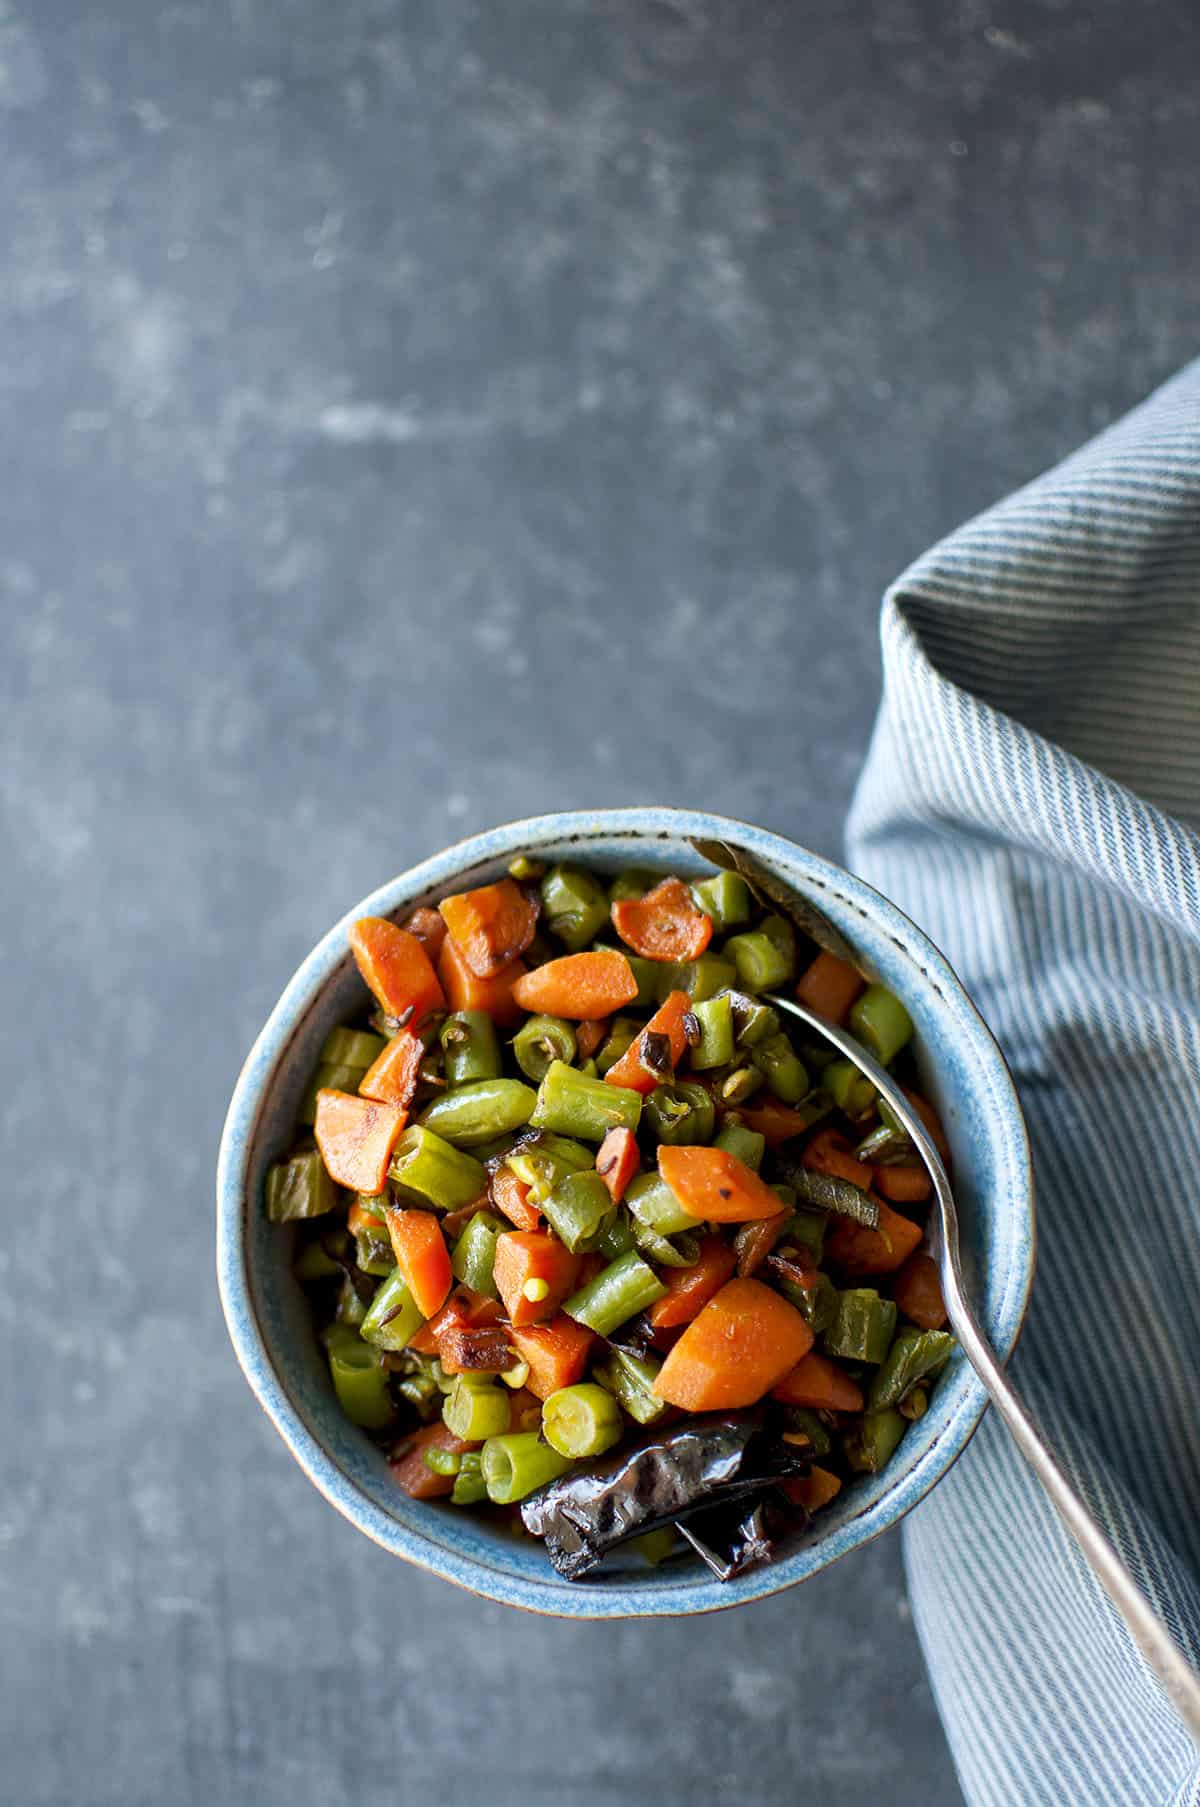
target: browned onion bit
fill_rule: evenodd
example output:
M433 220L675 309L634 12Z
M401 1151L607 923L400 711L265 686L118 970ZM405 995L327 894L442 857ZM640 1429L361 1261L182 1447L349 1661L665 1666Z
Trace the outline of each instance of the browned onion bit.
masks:
M462 1370L502 1372L517 1365L517 1356L507 1339L507 1330L498 1326L464 1327L450 1326L438 1334L439 1355L443 1362Z
M669 1078L673 1071L670 1037L665 1034L647 1029L642 1032L639 1042L639 1061L642 1066L659 1078Z
M697 1047L702 1039L702 1028L698 1016L690 1010L684 1012L682 1019L682 1025L686 1041L689 1048Z

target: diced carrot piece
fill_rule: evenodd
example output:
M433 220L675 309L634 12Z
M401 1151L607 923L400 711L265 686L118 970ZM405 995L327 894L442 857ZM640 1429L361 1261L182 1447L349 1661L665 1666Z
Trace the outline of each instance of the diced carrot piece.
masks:
M773 1217L744 1222L735 1235L733 1244L737 1260L737 1273L743 1277L753 1275L771 1252L793 1214L790 1209L782 1209Z
M754 1106L738 1106L735 1114L745 1127L763 1135L768 1144L773 1147L802 1133L810 1126L810 1121L804 1112L789 1106L774 1098L766 1098Z
M626 957L616 950L595 950L565 956L550 961L521 976L512 987L514 999L521 1008L535 1014L555 1015L574 1020L597 1019L608 1015L637 998L638 985Z
M892 1295L901 1313L920 1328L926 1330L937 1330L942 1328L947 1318L937 1263L928 1255L920 1252L910 1256L897 1273L892 1286Z
M433 1212L390 1206L387 1211L388 1230L399 1269L418 1309L427 1320L438 1312L445 1302L453 1284L450 1259L439 1222Z
M499 1303L463 1285L458 1285L442 1307L410 1340L408 1348L417 1353L432 1355L438 1354L438 1338L447 1328L480 1327L496 1321L504 1315Z
M603 1179L615 1203L620 1203L627 1188L639 1170L640 1154L636 1137L629 1128L616 1127L607 1132L597 1152L595 1162L596 1170Z
M853 1412L862 1411L864 1403L862 1390L852 1378L831 1359L811 1350L772 1390L772 1397L786 1404L814 1409Z
M575 1288L580 1261L550 1230L504 1232L497 1237L495 1247L494 1282L513 1326L520 1327L554 1317L563 1302ZM547 1289L537 1297L527 1297L526 1287L532 1281L539 1292L541 1284Z
M506 1165L501 1164L489 1176L489 1193L493 1204L518 1230L533 1231L539 1227L541 1215L537 1207L529 1202L530 1187L519 1179Z
M447 935L439 957L438 972L451 1011L480 1010L486 1012L498 1027L512 1026L520 1020L522 1012L513 995L516 982L526 973L525 963L519 957L501 971L484 979L472 972L453 939Z
M329 1089L318 1090L314 1135L324 1163L334 1181L368 1197L382 1192L392 1151L404 1125L406 1112L400 1107Z
M526 1387L511 1389L509 1401L510 1407L510 1432L540 1430L542 1415L542 1402Z
M690 1323L733 1274L736 1266L736 1251L721 1235L713 1233L701 1239L697 1261L691 1267L664 1269L660 1276L668 1292L648 1308L645 1315L655 1330L664 1330Z
M404 1027L391 1040L364 1076L359 1086L359 1095L402 1107L406 1114L417 1086L420 1066L426 1052L422 1040Z
M855 967L826 951L821 951L801 976L796 988L797 1000L822 1017L835 1023L841 1023L852 1005L866 987L867 981Z
M894 1165L876 1165L873 1170L875 1191L891 1202L906 1204L922 1203L931 1196L932 1180L925 1166L916 1164L898 1164Z
M523 953L533 939L539 910L538 904L509 877L495 883L448 897L439 902L439 911L466 964L478 978L493 977Z
M412 1499L427 1500L446 1496L452 1491L455 1478L434 1473L424 1462L424 1452L430 1448L459 1454L480 1446L459 1440L442 1422L436 1422L412 1433L394 1447L389 1464L393 1478Z
M683 1208L696 1218L710 1222L740 1222L775 1216L780 1212L780 1198L760 1177L728 1151L714 1146L694 1145L673 1146L664 1144L658 1150L658 1171Z
M713 920L696 906L686 885L678 877L668 877L642 897L621 899L612 906L612 920L621 939L642 957L662 961L686 961L698 958L708 946L713 932Z
M388 1015L399 1017L411 1010L411 1023L414 1027L427 1013L444 1005L444 995L425 947L413 934L384 918L364 917L353 924L349 936L350 946L363 979Z
M691 1412L732 1409L754 1404L775 1386L813 1346L813 1331L800 1313L771 1288L752 1278L735 1278L728 1281L695 1318L666 1357L652 1388L664 1400Z
M833 1500L842 1489L842 1481L837 1475L814 1464L807 1475L795 1477L781 1483L783 1491L792 1502L803 1506L810 1512L816 1512Z
M687 1047L684 1019L692 1007L689 994L680 989L671 992L630 1046L605 1076L606 1082L647 1095L668 1076L660 1071L651 1071L641 1059L645 1035L665 1036L669 1043L672 1069L681 1060Z
M610 1027L610 1022L608 1017L581 1022L576 1032L576 1044L578 1057L582 1061L589 1059L596 1053L606 1038Z
M426 906L419 906L400 925L421 941L432 963L436 966L447 931L445 922L437 910Z
M585 1372L593 1335L587 1328L563 1313L549 1323L512 1328L512 1341L522 1359L529 1364L528 1388L538 1399L545 1400L555 1391L579 1381Z
M825 1128L818 1131L806 1145L801 1158L802 1165L813 1170L844 1179L864 1190L870 1190L873 1178L873 1170L871 1166L856 1159L848 1139L835 1129Z
M921 1242L923 1233L921 1226L895 1212L884 1202L879 1201L879 1228L871 1229L848 1218L839 1218L825 1244L825 1258L851 1276L888 1273L900 1268Z

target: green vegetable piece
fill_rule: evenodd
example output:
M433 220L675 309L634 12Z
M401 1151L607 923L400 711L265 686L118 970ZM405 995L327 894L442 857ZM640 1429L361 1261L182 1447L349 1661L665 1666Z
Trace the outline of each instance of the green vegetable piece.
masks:
M364 1070L356 1067L321 1063L316 1068L304 1092L297 1114L297 1122L309 1126L315 1123L318 1091L329 1089L357 1094Z
M365 1072L385 1050L387 1042L383 1036L368 1032L339 1027L332 1030L326 1038L319 1053L319 1064L338 1067L356 1068Z
M862 993L850 1010L848 1024L850 1031L872 1052L882 1065L888 1066L911 1039L914 1029L911 1018L902 1002L884 986L873 983Z
M487 1498L487 1489L482 1474L481 1451L467 1451L462 1454L460 1468L454 1482L450 1497L451 1503L455 1505L473 1505L481 1503Z
M879 1220L879 1203L860 1187L841 1177L806 1168L797 1163L787 1168L789 1179L801 1201L808 1205L849 1217L869 1228L877 1228Z
M816 1412L803 1407L784 1407L789 1430L798 1433L808 1439L811 1455L818 1460L831 1452L833 1440L829 1429Z
M668 1085L657 1085L645 1101L645 1122L656 1141L670 1145L700 1144L711 1141L715 1126L715 1108L712 1097L707 1088L697 1082L676 1081Z
M364 1317L360 1330L363 1339L378 1348L389 1351L402 1351L421 1326L424 1319L398 1269L394 1269L391 1275L379 1288Z
M827 1221L825 1212L797 1207L787 1228L785 1240L804 1245L811 1251L817 1261L821 1260Z
M882 1298L876 1290L863 1287L839 1293L836 1315L824 1334L824 1347L827 1354L844 1359L876 1363L882 1362L888 1353L896 1323L897 1309L893 1301Z
M762 1072L770 1090L784 1103L795 1106L807 1095L809 1088L808 1075L786 1034L781 1031L758 1042L752 1049L753 1064Z
M561 1455L574 1460L598 1456L618 1442L622 1434L622 1421L618 1403L610 1393L597 1384L585 1382L561 1388L547 1397L542 1410L542 1432L549 1445Z
M903 1416L893 1408L877 1411L869 1411L846 1430L843 1439L843 1451L848 1466L856 1472L878 1473L886 1466L904 1434L906 1422Z
M777 1281L779 1288L807 1321L816 1336L828 1331L837 1316L839 1293L827 1274L820 1272L816 1275L814 1285L810 1287L794 1286L786 1280Z
M528 1019L513 1039L513 1054L523 1073L536 1084L540 1082L555 1058L569 1065L574 1061L576 1053L576 1037L574 1027L563 1018L538 1015Z
M387 1193L371 1195L359 1193L354 1200L360 1209L374 1217L386 1228L386 1220L387 1208L390 1201Z
M634 1218L645 1227L661 1236L666 1237L695 1228L700 1221L685 1210L661 1176L656 1171L640 1175L631 1183L625 1194L624 1203Z
M690 1051L690 1065L696 1072L722 1066L732 1061L734 1053L734 1033L732 1009L728 993L722 993L712 998L693 1003L693 1013L700 1028L700 1040Z
M914 1422L924 1416L928 1408L928 1390L922 1385L917 1385L900 1402L897 1408L908 1422Z
M535 882L541 879L545 871L544 864L523 854L514 857L509 863L507 870L509 875L518 882Z
M714 1140L714 1145L726 1150L756 1173L760 1170L766 1147L765 1137L759 1132L751 1130L741 1123L726 1119Z
M861 1121L873 1111L876 1098L876 1089L850 1060L838 1059L828 1064L822 1072L822 1085L832 1098L835 1105L855 1122Z
M652 1358L638 1356L625 1349L613 1347L605 1361L596 1365L592 1372L594 1380L612 1394L621 1408L638 1424L644 1425L654 1422L668 1409L666 1403L653 1392L653 1384L662 1363Z
M662 874L647 868L629 868L620 872L610 886L609 897L612 903L622 901L640 899L661 880Z
M454 1435L465 1441L477 1442L507 1432L511 1412L509 1391L491 1380L469 1372L455 1376L453 1388L443 1401L442 1412L443 1422Z
M515 1149L508 1154L505 1163L521 1182L531 1187L534 1203L540 1205L549 1192L569 1173L590 1170L594 1165L594 1151L575 1140L539 1131L520 1141Z
M517 1080L509 1078L494 1078L457 1086L434 1101L423 1114L421 1123L456 1147L473 1147L524 1127L533 1111L536 1095L532 1088Z
M732 1067L729 1072L718 1079L718 1091L722 1105L726 1108L734 1108L748 1101L764 1084L764 1076L754 1065L747 1063Z
M706 952L696 960L682 963L652 962L655 975L655 998L660 1004L672 990L681 990L687 992L693 1004L706 1001L735 984L737 977L736 969L730 959Z
M472 1155L476 1160L485 1165L493 1162L501 1162L518 1144L518 1134L511 1132L494 1138L486 1142L472 1145Z
M596 1245L597 1252L604 1256L607 1262L615 1260L618 1256L637 1246L631 1221L627 1213L619 1211Z
M885 1360L874 1376L867 1397L868 1410L877 1410L897 1405L920 1383L933 1377L944 1367L955 1346L955 1338L945 1331L926 1331L906 1327L898 1330Z
M597 1054L597 1065L600 1075L606 1074L625 1054L641 1032L644 1025L636 1019L629 1016L620 1015L614 1018L609 1033Z
M293 1263L293 1272L299 1281L306 1285L339 1275L343 1272L342 1264L332 1257L325 1246L324 1238L318 1235L307 1241L299 1250Z
M443 1021L438 1032L438 1039L442 1051L444 1071L448 1086L455 1087L500 1077L503 1070L501 1051L494 1024L486 1011L468 1010L449 1015Z
M487 1175L481 1163L455 1147L429 1127L414 1124L403 1132L396 1145L389 1171L390 1177L409 1192L416 1193L444 1211L459 1209L477 1198L486 1189Z
M548 1129L569 1137L599 1143L612 1127L624 1127L636 1132L642 1112L642 1098L638 1092L583 1075L563 1062L555 1060L551 1063L541 1083L529 1122L533 1127Z
M868 1164L888 1165L917 1163L921 1158L907 1132L882 1121L855 1149L855 1158Z
M569 1250L574 1253L596 1249L616 1219L617 1209L603 1180L594 1169L565 1175L543 1201L541 1207L550 1226Z
M462 1465L463 1458L461 1452L444 1449L431 1444L424 1449L422 1458L425 1466L433 1473L443 1476L457 1475Z
M680 1232L672 1241L639 1223L635 1220L632 1226L635 1246L647 1260L657 1265L678 1268L694 1266L699 1257L699 1241L692 1232Z
M723 954L735 964L736 982L748 992L755 993L778 988L788 983L795 975L794 937L791 946L775 926L782 922L782 917L767 918L759 928L742 932L725 941Z
M605 890L591 873L576 867L557 865L546 874L541 885L543 924L572 952L583 951L609 922L609 901Z
M417 1413L424 1423L441 1414L441 1394L436 1377L434 1358L414 1352L411 1348L404 1351L400 1357L392 1356L392 1382L396 1391Z
M354 1236L356 1265L365 1273L379 1277L390 1275L397 1264L387 1226L374 1219L356 1232Z
M638 1254L630 1251L611 1263L565 1302L563 1311L601 1336L607 1336L620 1325L664 1295L667 1289Z
M753 913L753 899L746 881L738 874L731 872L722 872L692 886L692 895L697 906L712 918L716 932L722 932L750 921Z
M745 993L734 990L728 993L732 1013L736 1043L740 1047L751 1049L760 1042L780 1032L780 1019L774 1008Z
M494 1503L504 1505L515 1503L562 1474L571 1466L570 1459L562 1456L540 1437L536 1430L491 1436L481 1452L482 1473L489 1499Z
M359 1330L366 1314L368 1300L364 1299L349 1274L343 1274L335 1311L336 1324Z
M384 1429L395 1415L388 1384L388 1376L379 1352L365 1344L353 1329L334 1323L323 1334L333 1386L341 1408L354 1424L368 1430Z
M455 1279L490 1298L498 1298L493 1276L496 1239L509 1226L491 1211L481 1210L474 1214L464 1227L452 1251L451 1266Z

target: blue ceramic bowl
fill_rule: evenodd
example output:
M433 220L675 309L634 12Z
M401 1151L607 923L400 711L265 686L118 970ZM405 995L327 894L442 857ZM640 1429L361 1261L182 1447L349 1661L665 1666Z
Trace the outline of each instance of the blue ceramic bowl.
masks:
M986 1397L970 1369L956 1356L935 1390L928 1413L910 1429L885 1472L850 1485L785 1559L720 1584L698 1562L674 1561L654 1570L635 1557L583 1584L560 1580L537 1543L509 1538L469 1511L412 1502L392 1484L383 1457L338 1409L301 1290L291 1274L291 1234L267 1223L261 1203L265 1168L287 1147L301 1094L328 1029L362 1008L363 988L347 949L347 929L362 914L392 915L499 876L517 851L614 870L635 864L692 873L706 869L689 844L690 837L719 838L747 850L816 903L860 952L863 965L904 999L914 1019L923 1080L942 1117L952 1149L965 1245L985 1328L1002 1359L1014 1346L1026 1305L1034 1259L1032 1184L1023 1118L1000 1051L942 955L907 918L864 883L773 833L699 812L640 808L552 815L504 826L451 847L382 887L351 910L315 948L287 987L244 1064L225 1123L217 1177L218 1277L229 1333L249 1384L301 1467L334 1507L385 1549L484 1596L528 1609L581 1618L700 1613L754 1600L799 1582L897 1522L949 1470L980 1420Z

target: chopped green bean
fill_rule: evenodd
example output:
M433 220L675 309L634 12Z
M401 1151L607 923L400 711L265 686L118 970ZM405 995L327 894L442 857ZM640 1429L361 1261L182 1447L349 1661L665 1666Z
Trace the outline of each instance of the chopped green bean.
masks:
M815 1411L808 1408L791 1406L784 1409L789 1430L808 1440L808 1453L817 1460L831 1452L833 1440L829 1428Z
M442 1210L455 1210L470 1203L486 1189L487 1175L481 1163L457 1148L427 1127L414 1124L404 1131L396 1145L389 1171L390 1177L407 1191L417 1193Z
M897 1309L893 1301L882 1298L876 1290L867 1287L840 1292L836 1315L824 1334L824 1346L827 1354L844 1359L876 1363L882 1362L888 1353L896 1323Z
M368 1300L364 1298L349 1273L344 1273L338 1296L335 1312L336 1323L356 1330L360 1329L367 1310Z
M515 1503L562 1474L571 1466L570 1459L562 1456L543 1441L537 1431L529 1431L490 1436L481 1453L482 1471L488 1497L494 1503L504 1505Z
M848 1059L839 1059L827 1064L822 1073L822 1086L831 1096L835 1105L855 1122L861 1121L873 1111L877 1093L869 1079Z
M780 1032L780 1019L774 1008L743 992L732 990L728 994L730 1001L736 1044L741 1047L750 1048Z
M681 963L663 962L652 962L656 979L654 995L660 1004L673 989L687 992L693 1004L706 1001L736 983L737 971L730 959L706 952L695 960Z
M843 1439L843 1450L847 1464L854 1472L877 1473L884 1468L901 1440L906 1426L904 1418L893 1408L877 1411L869 1411L846 1430Z
M809 1089L808 1076L787 1035L781 1031L758 1042L752 1049L753 1064L762 1072L769 1088L782 1102L792 1105L798 1104L807 1094Z
M340 1406L352 1422L364 1429L377 1430L385 1428L394 1417L394 1408L388 1386L388 1377L379 1352L362 1341L358 1334L347 1327L334 1324L323 1333L333 1386Z
M667 1289L650 1268L635 1252L629 1251L610 1264L564 1303L564 1311L599 1335L607 1336L620 1325L664 1295Z
M491 1378L469 1373L461 1373L455 1376L453 1388L443 1401L442 1414L443 1422L454 1435L465 1441L476 1442L502 1434L508 1430L511 1410L509 1393Z
M606 1261L610 1262L637 1245L630 1218L623 1210L617 1214L596 1245L597 1252L605 1257Z
M693 1013L700 1028L700 1040L690 1051L690 1066L698 1071L726 1065L734 1058L734 1041L732 1009L728 993L721 993L709 999L693 1002Z
M714 1145L724 1149L756 1173L760 1170L765 1153L766 1143L765 1138L761 1133L750 1129L738 1122L727 1118L714 1139Z
M292 1271L301 1284L308 1285L343 1273L342 1265L330 1256L323 1244L322 1239L318 1237L308 1241L297 1253Z
M700 1221L685 1210L660 1174L655 1171L638 1176L629 1186L625 1194L624 1203L634 1218L647 1228L665 1237L695 1228Z
M924 1416L928 1408L928 1390L922 1385L917 1385L898 1404L897 1409L908 1422L915 1422Z
M797 1207L787 1228L786 1239L807 1246L818 1263L822 1256L825 1231L827 1226L827 1217L823 1211L801 1208Z
M600 1074L604 1075L620 1060L640 1034L644 1025L633 1017L621 1015L613 1019L610 1030L597 1055L597 1066Z
M748 1101L764 1084L764 1076L756 1067L747 1062L732 1068L718 1080L718 1092L722 1105L727 1108L733 1108Z
M539 1131L522 1138L504 1162L522 1183L530 1186L534 1203L539 1205L558 1182L569 1173L592 1169L594 1165L594 1152L577 1141L545 1131Z
M462 1452L450 1450L431 1444L424 1449L422 1458L425 1466L433 1473L442 1476L456 1476L462 1465Z
M484 1165L503 1160L517 1145L519 1137L516 1131L494 1137L487 1142L472 1144L472 1157Z
M638 1423L644 1425L654 1422L667 1408L666 1403L653 1392L653 1384L662 1364L657 1359L639 1356L630 1351L612 1346L608 1358L593 1369L593 1378L612 1394L622 1409Z
M542 919L548 929L573 952L582 951L609 922L609 899L604 889L591 873L576 867L557 865L546 874L541 883Z
M598 1456L618 1441L622 1433L621 1413L616 1400L602 1386L585 1382L561 1388L547 1397L542 1410L542 1432L550 1446L561 1455L574 1460Z
M667 1085L656 1086L645 1101L645 1117L647 1127L658 1142L676 1146L710 1142L715 1126L715 1109L712 1097L707 1088L697 1082L677 1081Z
M491 1211L481 1210L475 1213L464 1227L452 1251L451 1266L455 1279L490 1298L498 1297L493 1276L496 1239L509 1226Z
M364 1212L375 1218L386 1228L387 1210L390 1201L387 1192L378 1194L356 1194L355 1202L360 1211Z
M882 1065L888 1066L912 1038L913 1024L905 1005L883 985L873 984L862 993L850 1010L848 1024L850 1031L872 1052Z
M535 882L541 879L545 871L544 865L523 854L513 858L508 865L508 875L518 882Z
M485 1010L466 1010L447 1016L441 1024L438 1038L442 1053L447 1085L454 1087L500 1077L503 1070L501 1051L494 1024Z
M648 868L629 868L621 871L613 881L609 889L609 898L612 903L640 899L661 880L662 874Z
M382 1035L336 1026L326 1037L319 1054L318 1064L357 1068L365 1072L386 1049L387 1041Z
M481 1503L487 1498L487 1491L482 1472L481 1451L468 1451L463 1453L459 1472L456 1477L450 1496L451 1503L455 1505L473 1505Z
M384 1277L390 1274L396 1266L396 1259L387 1226L372 1218L355 1232L354 1236L356 1265L365 1273L378 1277Z
M631 1089L609 1084L604 1080L585 1076L561 1061L553 1061L541 1083L530 1122L533 1127L549 1129L563 1135L599 1143L613 1127L623 1127L636 1131L642 1111L642 1095Z
M754 993L777 988L787 983L794 975L794 948L790 958L786 948L764 923L761 928L744 931L726 941L723 948L723 954L734 962L738 983L747 991Z
M542 1202L541 1207L550 1226L567 1248L574 1253L596 1249L616 1219L617 1209L603 1179L592 1170L565 1175Z
M785 1279L777 1281L779 1288L805 1319L816 1336L829 1330L837 1315L839 1295L836 1287L825 1272L818 1272L813 1287L794 1286Z
M378 1348L390 1351L403 1350L425 1321L398 1269L394 1269L392 1275L379 1287L359 1329L363 1339Z
M941 1372L955 1346L955 1338L947 1332L922 1330L905 1327L897 1332L886 1358L873 1378L867 1397L868 1409L875 1410L898 1405L915 1386Z
M552 1061L557 1059L571 1065L576 1056L576 1035L571 1023L562 1018L538 1015L527 1019L513 1040L513 1053L518 1065L526 1076L536 1084L540 1083Z
M882 1122L855 1148L855 1158L868 1164L890 1165L915 1163L920 1159L914 1144L906 1131Z
M322 1063L315 1070L302 1098L297 1114L297 1122L310 1126L315 1122L317 1106L317 1095L320 1090L329 1089L356 1094L365 1069L351 1066Z
M722 932L749 921L753 912L753 900L747 883L738 873L722 872L692 885L692 895L698 907L711 917L717 932Z
M434 1370L434 1359L417 1353L408 1348L398 1356L393 1355L391 1363L402 1362L402 1366L393 1368L393 1385L402 1398L414 1408L423 1422L427 1422L440 1413L441 1396Z
M634 1220L632 1227L635 1246L645 1258L659 1266L682 1268L694 1266L699 1258L699 1243L693 1232L681 1232L673 1239L668 1239Z
M470 1147L521 1128L529 1121L536 1102L536 1093L521 1081L509 1078L492 1078L458 1086L434 1101L423 1113L421 1123L456 1147Z

